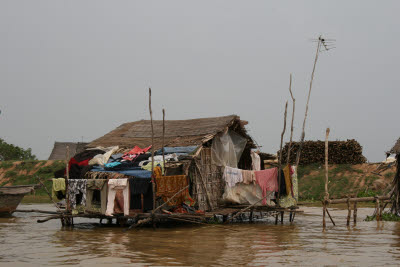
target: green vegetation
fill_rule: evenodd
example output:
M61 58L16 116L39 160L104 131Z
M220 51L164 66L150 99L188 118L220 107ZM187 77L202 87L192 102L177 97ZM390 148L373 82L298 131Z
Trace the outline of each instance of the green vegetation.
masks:
M9 170L11 171L7 171L5 174L5 177L8 178L15 178L17 176L17 172L13 170Z
M382 216L381 220L386 221L400 221L400 216L393 214L389 212L384 212L383 214L382 212ZM372 221L376 220L376 216L374 215L370 216L367 216L365 220L366 221Z
M26 149L16 146L15 145L6 143L4 140L0 138L0 161L17 160L36 160L36 156L32 154L31 148Z
M30 161L24 161L16 165L14 169L10 170L5 173L4 177L7 178L4 182L0 183L0 186L10 183L13 185L39 184L38 177L42 180L49 192L51 191L52 182L47 180L54 177L54 172L65 168L65 163L62 161L55 161L50 165L42 167L47 161L28 160ZM36 189L35 197L40 196L48 196L44 188ZM32 175L29 173L33 173Z
M12 167L13 165L13 161L0 161L0 168L3 169L7 169Z
M378 191L369 190L368 188L368 190L360 192L357 195L357 197L374 197L382 194L382 192Z
M374 196L383 193L370 190L360 192L359 184L361 180L365 181L364 187L371 188L375 180L380 179L379 177L372 175L364 174L364 170L356 169L353 165L347 164L338 164L330 167L329 172L329 185L328 183L329 193L331 198L340 198L350 194L360 196ZM319 201L324 197L325 191L325 169L323 165L319 164L309 164L311 165L301 166L298 168L299 190L299 195L300 201ZM355 177L361 178L359 180Z

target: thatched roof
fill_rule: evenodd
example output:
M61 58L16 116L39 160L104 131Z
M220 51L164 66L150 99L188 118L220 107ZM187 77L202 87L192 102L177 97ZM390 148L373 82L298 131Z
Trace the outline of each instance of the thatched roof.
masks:
M88 143L78 142L55 142L54 145L53 149L48 159L49 160L65 160L66 158L66 147L69 146L69 151L70 157L73 157L74 155L83 151Z
M244 127L247 123L246 121L241 121L239 116L233 115L228 116L207 118L184 120L165 120L165 141L164 146L176 147L179 146L198 146L210 140L217 134L228 128L233 129L249 140L252 146L253 141L246 131ZM140 147L149 147L152 143L152 139L151 124L150 120L140 120L140 121L125 123L103 136L89 143L88 147L94 147L101 146L105 147L117 145L121 147L130 148L136 145ZM158 149L162 147L163 124L162 120L153 120L154 134L154 149Z
M395 144L388 153L393 154L400 154L400 137L396 142Z

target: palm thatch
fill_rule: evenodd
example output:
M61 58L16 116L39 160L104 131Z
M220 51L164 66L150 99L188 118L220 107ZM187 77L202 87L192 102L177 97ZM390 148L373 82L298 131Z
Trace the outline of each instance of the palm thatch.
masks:
M224 131L229 128L237 132L248 139L251 146L254 146L253 141L246 131L244 127L248 122L242 121L238 115L230 115L229 116L206 118L183 120L165 120L165 141L164 146L174 147L183 146L199 146L206 143L211 140L219 133ZM134 146L145 147L152 145L151 134L152 136L150 120L142 120L138 121L125 123L118 127L114 130L88 144L88 147L96 147L101 146L105 147L118 145L123 148L130 148ZM162 146L162 132L163 134L162 120L153 120L154 132L154 149L160 149Z
M55 142L54 145L53 149L48 159L49 160L65 160L66 158L66 154L67 146L69 147L69 151L70 157L72 157L76 154L77 154L83 151L88 143L80 142Z

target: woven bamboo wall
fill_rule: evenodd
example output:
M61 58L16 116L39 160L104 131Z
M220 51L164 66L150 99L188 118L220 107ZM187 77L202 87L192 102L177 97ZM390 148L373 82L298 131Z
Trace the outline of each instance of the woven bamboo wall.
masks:
M195 163L193 162L189 170L189 176L191 180L192 186L191 191L192 197L196 200L196 204L200 210L205 210L209 211L218 208L218 204L222 197L224 190L224 182L222 179L222 167L217 166L211 163L211 148L203 148L198 158L196 161L201 173L210 198L211 208L208 202L206 191L205 192L201 176Z

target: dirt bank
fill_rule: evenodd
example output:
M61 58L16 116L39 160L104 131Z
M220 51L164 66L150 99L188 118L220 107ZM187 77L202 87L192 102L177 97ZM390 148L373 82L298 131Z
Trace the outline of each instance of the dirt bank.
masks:
M330 165L329 168L329 185L328 185L330 197L343 197L349 194L361 196L372 196L376 194L381 194L385 193L390 189L390 185L395 173L395 166L387 167L378 169L379 164L365 163L367 164L348 165L350 164ZM300 167L298 171L299 179L299 195L302 200L311 199L318 200L322 198L324 193L324 185L325 175L324 166L319 164L311 165Z

